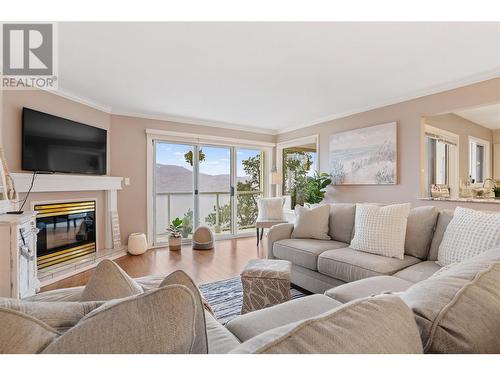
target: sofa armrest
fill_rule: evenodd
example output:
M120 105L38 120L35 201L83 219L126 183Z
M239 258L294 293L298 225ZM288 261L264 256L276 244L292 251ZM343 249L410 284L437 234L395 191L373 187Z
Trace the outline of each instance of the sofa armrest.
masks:
M286 223L283 223L272 226L270 229L267 236L267 259L274 259L273 252L272 250L274 242L284 239L290 238L295 224Z

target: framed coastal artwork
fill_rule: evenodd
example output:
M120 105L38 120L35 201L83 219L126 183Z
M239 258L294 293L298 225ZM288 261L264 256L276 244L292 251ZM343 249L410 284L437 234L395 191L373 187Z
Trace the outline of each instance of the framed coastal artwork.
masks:
M337 185L376 185L397 184L397 122L383 124L339 133L331 134L329 147L330 169L332 177L332 184Z

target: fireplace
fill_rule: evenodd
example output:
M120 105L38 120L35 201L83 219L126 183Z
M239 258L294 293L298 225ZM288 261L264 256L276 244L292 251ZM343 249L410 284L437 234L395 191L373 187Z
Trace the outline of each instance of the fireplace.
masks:
M79 258L96 252L95 210L96 206L96 201L80 201L75 202L40 204L34 205L34 210L38 212L36 221L36 225L39 230L37 241L37 265L39 270L58 264Z

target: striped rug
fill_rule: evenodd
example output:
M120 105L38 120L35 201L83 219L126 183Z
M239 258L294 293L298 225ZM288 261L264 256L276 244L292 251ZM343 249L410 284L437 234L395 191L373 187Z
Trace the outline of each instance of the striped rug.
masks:
M204 297L207 299L214 312L217 319L220 323L225 324L230 320L241 314L241 309L243 296L241 280L239 276L234 278L201 285L200 284L199 288ZM291 298L294 299L306 296L306 294L292 287L291 290Z

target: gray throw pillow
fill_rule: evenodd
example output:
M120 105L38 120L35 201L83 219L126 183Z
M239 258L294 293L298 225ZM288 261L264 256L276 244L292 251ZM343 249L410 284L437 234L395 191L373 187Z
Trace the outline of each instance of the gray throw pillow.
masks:
M165 287L149 291L139 295L111 301L96 309L87 315L76 325L46 347L42 353L56 354L60 353L87 354L122 354L129 353L140 354L169 353L186 354L194 352L196 345L195 329L197 313L202 308L192 292L186 287L182 285L171 285Z
M430 278L416 284L405 291L400 296L413 311L420 330L425 353L500 353L500 247L483 253L466 261L458 263Z
M106 259L100 262L97 266L91 278L83 290L79 301L106 301L114 299L126 297L139 294L143 292L143 288L122 269L114 262Z
M208 354L208 343L206 323L204 309L204 301L197 286L191 278L183 270L178 270L165 277L165 279L160 283L159 288L171 285L182 285L188 288L193 294L197 302L197 306L201 306L201 308L197 310L196 314L195 335L196 335L195 344L193 348L193 353L202 354Z
M298 204L295 208L296 219L295 220L294 228L291 234L291 238L302 238L324 240L330 240L329 231L329 225L330 205L322 205L312 208L303 207Z

